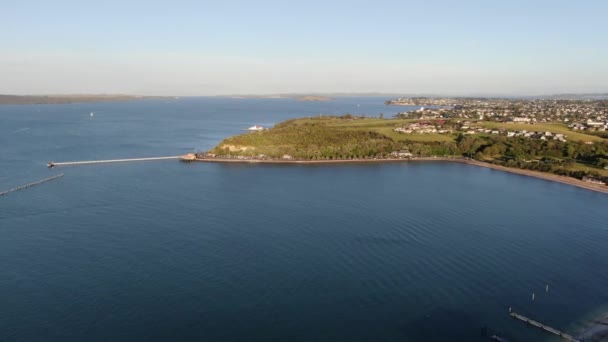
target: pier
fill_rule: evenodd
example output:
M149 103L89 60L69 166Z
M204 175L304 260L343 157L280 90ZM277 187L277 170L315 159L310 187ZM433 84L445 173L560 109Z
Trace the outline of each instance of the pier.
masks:
M514 312L510 312L510 316L514 318L522 321L528 324L538 328L547 332L561 337L565 340L575 342L581 342L572 336L556 329L546 325Z
M0 192L0 196L3 196L9 194L9 193L21 190L37 185L56 179L63 177L63 173L47 178L34 182L19 186L15 188L6 191Z
M159 157L139 158L121 159L101 160L83 161L61 162L48 162L47 166L50 168L57 166L81 165L95 164L114 163L127 162L146 161L165 160L178 159L182 156L169 156L167 157Z

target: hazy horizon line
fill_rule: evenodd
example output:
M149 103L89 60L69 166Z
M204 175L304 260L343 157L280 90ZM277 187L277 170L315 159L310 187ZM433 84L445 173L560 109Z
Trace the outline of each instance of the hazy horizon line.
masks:
M401 92L378 92L374 91L358 92L290 92L268 93L236 93L214 94L186 95L167 94L161 95L157 94L153 95L133 93L109 93L104 92L86 93L11 93L0 94L0 96L61 96L65 97L70 96L119 96L142 97L176 97L180 98L193 97L272 97L315 96L388 96L411 97L511 97L543 97L566 96L608 96L608 91L588 92L570 92L548 93L525 94L505 93L454 93L450 94L444 93L420 92L421 93Z

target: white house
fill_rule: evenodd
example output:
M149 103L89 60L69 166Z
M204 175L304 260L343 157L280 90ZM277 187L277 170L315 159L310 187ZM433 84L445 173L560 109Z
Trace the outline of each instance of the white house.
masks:
M252 131L261 131L265 129L263 126L254 125L254 126L248 128L247 130Z
M399 157L411 157L414 155L408 150L402 150L398 151L395 151L391 153L392 156Z

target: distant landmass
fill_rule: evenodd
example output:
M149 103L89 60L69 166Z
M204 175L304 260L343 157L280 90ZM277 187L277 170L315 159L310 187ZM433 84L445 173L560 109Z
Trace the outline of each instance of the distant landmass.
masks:
M294 98L298 101L329 101L333 100L332 98L327 96L309 95L310 96L302 96L296 97Z
M92 102L105 102L128 101L146 99L150 99L177 98L173 96L151 96L116 94L63 94L41 95L18 95L0 94L0 105L39 104L62 104ZM361 93L337 93L294 93L272 94L246 94L220 95L217 97L246 98L283 99L293 99L299 101L331 101L338 97L349 97L353 96L364 97L401 97L431 99L442 98L445 96L427 94L405 95L401 94L373 92ZM562 94L531 96L494 96L490 97L486 96L454 96L448 97L454 99L486 99L490 98L501 99L542 99L565 100L603 100L608 99L608 93L587 93L585 94Z
M401 93L391 93L369 92L337 92L329 93L331 92L324 93L320 92L318 93L287 93L265 94L229 94L217 95L216 97L246 98L255 98L278 99L294 99L304 101L328 101L333 100L337 97L396 97L405 96Z
M252 94L242 94L240 95L221 95L218 97L226 97L248 99L256 98L259 99L294 99L298 101L330 101L334 99L328 95L312 94L266 94L262 95Z
M233 94L217 95L217 97L246 98L283 99L292 99L308 101L324 101L331 100L337 97L367 97L420 98L442 98L465 99L542 99L565 100L601 100L608 99L608 93L567 93L555 94L533 95L515 95L474 93L458 95L450 95L435 93L405 93L371 92L335 92L331 93L288 93L266 94Z
M41 104L63 104L89 102L105 102L128 101L152 98L162 98L164 97L150 96L142 96L118 94L83 94L61 95L0 95L0 105Z

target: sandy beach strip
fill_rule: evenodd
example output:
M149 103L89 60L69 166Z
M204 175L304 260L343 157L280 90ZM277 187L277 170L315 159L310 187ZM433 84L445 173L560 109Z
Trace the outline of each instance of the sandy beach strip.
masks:
M399 162L453 162L471 165L533 177L566 184L593 191L608 194L608 186L590 183L570 177L557 175L543 172L507 167L474 160L460 158L434 157L420 157L409 159L379 159L317 160L281 160L269 159L265 160L257 159L241 159L219 158L198 158L194 161L205 162L224 163L275 164L335 164L358 163L376 163Z

